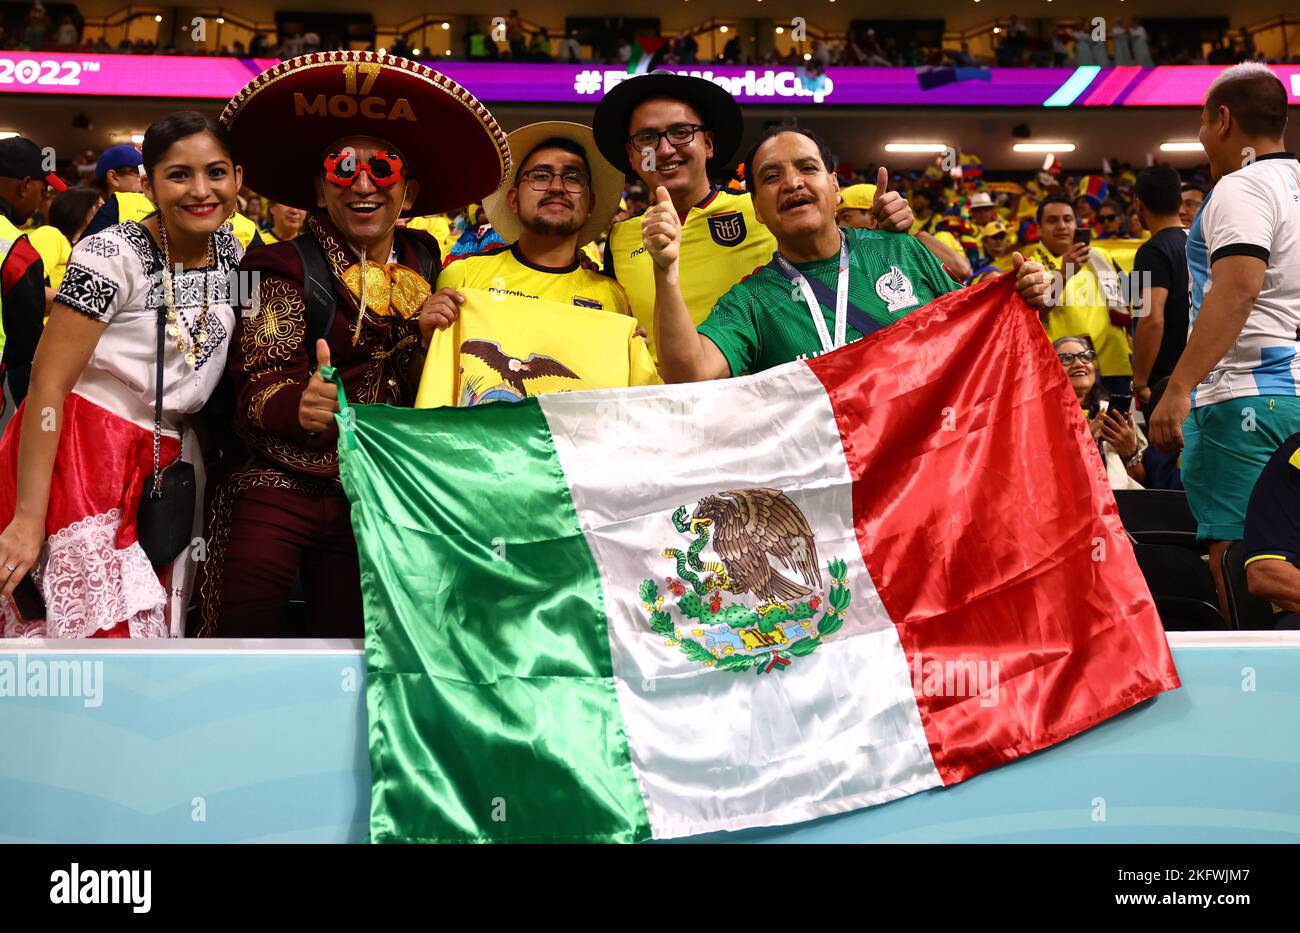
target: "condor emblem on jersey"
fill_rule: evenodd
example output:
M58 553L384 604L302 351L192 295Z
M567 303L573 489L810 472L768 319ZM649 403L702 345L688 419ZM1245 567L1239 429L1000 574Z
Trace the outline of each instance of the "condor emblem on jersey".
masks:
M719 246L734 246L744 241L746 234L746 227L744 217L740 212L733 212L708 217L708 228L713 239Z

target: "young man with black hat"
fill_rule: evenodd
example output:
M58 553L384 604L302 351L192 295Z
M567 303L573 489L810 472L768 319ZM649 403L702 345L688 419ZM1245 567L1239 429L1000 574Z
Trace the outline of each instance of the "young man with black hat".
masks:
M369 52L329 52L307 55L277 65L253 80L230 103L221 117L234 136L234 150L248 186L262 195L312 212L301 236L248 252L240 273L259 280L254 303L245 312L233 340L229 368L235 396L234 426L252 453L214 491L203 582L200 634L223 636L301 635L359 637L364 633L358 565L348 505L338 479L335 385L323 381L317 368L330 364L338 371L350 401L412 405L428 336L455 317L434 310L428 300L440 263L436 241L422 232L396 227L402 212L428 215L458 208L496 190L511 166L505 135L485 108L457 83L415 62ZM294 629L288 610L291 589L300 576L309 614L305 628ZM456 146L437 146L437 138L455 139Z
M597 146L612 165L629 167L651 191L666 190L681 223L681 291L692 318L697 324L705 318L719 297L739 280L769 260L777 242L755 216L750 195L709 185L708 169L723 167L738 149L743 135L743 119L735 98L712 81L662 71L621 81L599 102L592 122ZM627 292L639 324L649 332L652 354L658 355L654 334L655 268L643 240L639 215L615 224L607 241L603 271L617 279ZM908 230L913 222L909 207L897 192L888 192L875 199L873 209L883 230Z
M26 396L30 365L41 333L47 302L44 268L39 254L19 228L41 205L48 187L63 193L68 187L58 176L47 170L45 154L34 142L21 136L0 141L0 365L16 403Z

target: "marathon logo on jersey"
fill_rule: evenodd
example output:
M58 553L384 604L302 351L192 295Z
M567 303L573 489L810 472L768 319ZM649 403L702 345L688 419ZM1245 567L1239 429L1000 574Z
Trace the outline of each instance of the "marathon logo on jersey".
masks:
M721 246L727 247L734 246L744 241L747 232L743 214L736 212L716 215L707 217L709 231L715 243Z
M580 296L573 296L572 303L576 306L603 310L603 303L596 299L588 298Z

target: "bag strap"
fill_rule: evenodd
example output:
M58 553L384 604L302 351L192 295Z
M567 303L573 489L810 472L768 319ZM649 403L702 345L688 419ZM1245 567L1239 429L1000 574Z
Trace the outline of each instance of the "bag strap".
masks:
M158 308L156 331L155 397L152 460L153 467L151 496L155 498L161 497L161 465L160 461L163 400L166 305L165 302Z
M323 338L327 339L336 313L336 298L332 286L333 278L322 246L309 229L291 240L301 259L304 275L303 290L306 307L305 323L307 356L311 367L316 367L316 340ZM409 241L415 253L419 274L432 286L436 281L438 270L437 256L420 237L410 237Z
M864 337L886 326L873 318L850 298L846 308L846 320ZM830 288L814 278L805 276L807 283L820 304L825 308L834 309L836 305L836 296ZM773 270L791 282L795 280L774 255L766 267Z
M306 351L310 367L314 369L316 365L316 340L326 338L332 326L336 312L336 299L332 285L332 277L323 248L309 228L290 241L298 252L303 268L303 292L306 309L305 317Z

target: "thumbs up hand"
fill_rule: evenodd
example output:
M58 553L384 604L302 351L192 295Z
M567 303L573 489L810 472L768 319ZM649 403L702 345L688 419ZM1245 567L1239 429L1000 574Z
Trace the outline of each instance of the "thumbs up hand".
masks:
M325 432L333 423L333 415L339 411L337 389L333 384L322 379L320 375L320 368L331 365L329 344L323 339L318 339L316 344L317 368L313 373L300 398L298 414L300 426L306 431L313 433Z
M878 171L877 181L872 210L880 229L906 233L910 232L914 219L910 205L897 191L888 191L889 173L885 167L881 166Z
M656 202L644 213L642 222L643 240L656 266L666 270L678 262L681 236L681 223L666 187L660 186L655 191Z

